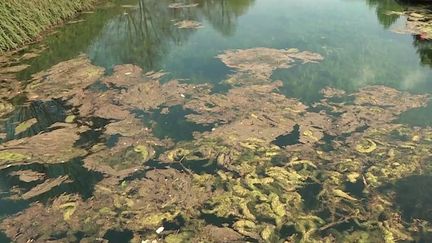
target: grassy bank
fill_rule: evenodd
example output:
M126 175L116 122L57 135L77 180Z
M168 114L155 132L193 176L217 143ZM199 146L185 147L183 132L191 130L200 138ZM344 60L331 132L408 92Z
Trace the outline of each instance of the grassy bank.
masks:
M0 0L0 51L5 51L17 48L33 40L44 30L52 26L60 23L67 19L72 17L78 13L76 12L90 8L96 0Z

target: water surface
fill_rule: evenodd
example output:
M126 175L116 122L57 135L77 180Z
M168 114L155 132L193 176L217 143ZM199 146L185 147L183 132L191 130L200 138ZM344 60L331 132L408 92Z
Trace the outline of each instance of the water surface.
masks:
M226 94L232 87L221 82L236 73L237 69L227 67L217 56L227 50L263 47L278 49L294 48L320 54L324 59L316 64L305 64L274 70L269 81L281 80L282 84L276 92L310 106L307 112L316 112L326 104L320 91L326 87L344 90L355 95L334 100L340 107L330 105L334 113L345 113L355 98L362 95L355 92L372 85L384 85L389 88L415 95L432 95L432 42L407 34L400 34L390 31L405 24L405 17L389 15L388 11L402 11L407 7L392 0L302 0L196 0L197 7L178 9L167 8L172 1L164 0L114 0L100 5L93 13L84 13L77 17L86 21L62 26L39 43L47 48L40 56L27 61L30 67L17 75L25 84L31 75L84 53L95 66L104 67L106 75L111 75L117 65L133 64L142 68L144 72L161 70L168 73L160 83L176 78L185 84L210 84L214 93ZM141 231L117 225L101 236L116 242L124 236L129 240L139 231L142 237L163 238L174 232L190 232L195 224L210 224L232 228L241 233L244 240L261 241L300 240L311 242L308 236L343 242L383 240L390 233L395 241L413 240L426 241L432 237L424 225L423 232L407 238L390 230L399 230L430 223L430 217L423 217L421 212L430 213L431 208L426 196L418 197L416 207L406 203L416 197L416 193L407 193L408 188L423 185L418 194L431 193L425 186L430 179L430 168L426 165L431 151L429 132L432 119L432 106L428 105L398 110L403 104L372 92L370 98L376 95L378 105L367 108L362 107L359 113L374 109L395 110L396 119L368 121L357 129L342 134L324 130L323 138L318 144L309 146L302 138L305 134L302 121L297 121L293 129L281 134L272 143L284 150L263 164L256 165L254 177L265 176L270 166L289 167L288 159L295 161L295 146L302 145L313 151L325 151L331 158L318 158L316 172L297 190L305 204L300 216L295 216L299 224L280 223L281 218L289 216L263 216L264 199L249 200L247 205L254 213L261 214L254 219L248 217L243 204L239 214L224 217L206 207L214 206L209 199L201 205L200 223L187 213L162 221L168 233L159 236L152 233L159 227L146 227ZM63 193L75 193L85 200L93 196L93 186L102 180L104 171L95 172L82 166L82 160L89 154L97 153L97 144L115 147L122 135L105 136L106 126L113 120L97 117L80 117L75 123L89 128L74 145L89 152L86 156L77 158L60 165L45 164L41 161L33 165L15 166L2 170L0 181L0 217L7 217L30 207L29 203L39 201L49 204ZM146 172L171 167L186 174L212 175L216 178L212 187L215 191L223 183L216 172L223 171L233 180L249 178L244 171L226 166L220 157L226 150L217 151L217 158L207 158L201 149L194 160L184 156L174 166L157 157L176 146L193 150L188 143L195 141L194 146L200 147L202 142L196 135L210 133L231 122L211 122L200 124L188 120L188 115L198 113L192 109L166 105L155 109L134 109L130 112L142 122L142 126L151 128L155 138L171 140L166 146L157 145L152 159L142 168L119 183L125 189L130 181L149 177ZM5 117L2 130L6 135L3 142L21 138L27 138L48 130L51 125L64 120L69 114L77 114L77 108L61 98L48 101L29 101L25 98L19 98L14 111ZM29 200L9 198L19 188L29 189L34 186L11 177L10 172L21 170L31 170L45 173L49 179L67 174L73 182ZM403 226L399 225L383 210L381 221L371 222L338 212L339 220L321 222L317 217L325 218L334 213L332 204L350 208L360 203L368 216L381 192L384 198L393 198L392 211L405 220ZM399 176L390 173L395 179L368 191L368 171L375 163L380 164L393 159L399 164L408 159L419 166L409 172L405 167ZM362 165L355 169L364 178L334 184L337 200L327 195L331 169L324 164L346 159L362 161ZM250 151L240 156L246 165L255 163L254 156L264 157L274 152L269 144L253 144L268 152ZM76 232L71 236L65 229L51 238L74 240L94 237L93 230ZM199 21L204 26L198 29L179 29L173 24L184 19ZM129 149L109 163L126 163L137 158L137 150ZM15 134L17 124L31 118L37 118L38 123L19 135ZM248 190L266 191L271 201L277 193L284 200L279 191L261 184L256 188L248 184ZM245 234L238 225L241 220L254 221L258 227ZM366 152L374 146L355 147L356 142L371 139L380 151ZM98 92L117 89L104 85L93 87ZM339 171L343 178L350 174L352 167ZM400 123L402 128L387 128L389 123ZM296 155L307 157L310 152L305 149ZM398 132L398 136L387 136L385 131ZM420 144L405 155L406 146L416 146ZM217 190L230 190L229 182ZM211 141L211 148L219 149L217 142ZM322 126L311 121L311 129ZM368 223L372 229L366 234ZM343 188L348 194L340 194Z

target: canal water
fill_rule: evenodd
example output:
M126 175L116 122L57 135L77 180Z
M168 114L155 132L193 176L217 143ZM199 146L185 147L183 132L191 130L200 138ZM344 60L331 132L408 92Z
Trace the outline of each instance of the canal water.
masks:
M406 10L419 11L423 18L428 6L412 6L389 0L200 0L175 2L170 0L113 0L100 2L94 11L82 13L72 21L50 32L42 41L14 54L3 66L29 65L16 74L1 74L0 173L0 242L332 242L430 242L432 238L432 173L432 41L417 34L401 33L408 22ZM22 58L29 53L37 53L31 58Z

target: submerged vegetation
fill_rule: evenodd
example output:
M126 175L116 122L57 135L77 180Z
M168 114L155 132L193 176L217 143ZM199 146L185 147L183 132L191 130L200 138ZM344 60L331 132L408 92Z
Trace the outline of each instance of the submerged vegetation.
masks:
M61 23L67 19L75 16L78 12L92 7L96 0L73 0L75 1L63 0L52 1L46 0L41 0L37 1L33 0L5 0L0 2L0 52L17 48L33 40L41 34L41 32L54 25Z

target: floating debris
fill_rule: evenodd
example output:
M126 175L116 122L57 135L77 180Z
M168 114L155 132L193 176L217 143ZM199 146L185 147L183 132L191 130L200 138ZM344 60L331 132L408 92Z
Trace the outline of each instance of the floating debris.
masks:
M159 227L155 232L158 234L160 234L164 231L164 227Z
M68 21L67 24L74 24L81 23L87 21L84 19L80 19L76 20Z
M199 22L191 20L184 20L177 22L173 25L180 29L197 29L205 27Z
M197 7L199 5L194 3L194 4L178 3L172 3L168 5L168 8L176 9L187 8Z
M137 6L135 5L121 5L122 8L137 8Z
M327 87L323 89L319 92L326 98L329 98L345 96L346 92L342 90L337 89L329 87Z
M141 68L133 65L121 65L115 67L113 75L104 78L100 81L114 88L117 87L122 88L118 92L110 91L102 93L94 93L84 92L70 101L75 106L81 105L80 110L86 110L86 112L80 112L82 116L87 116L92 113L96 113L95 115L100 117L116 119L124 119L130 116L128 110L135 110L137 109L146 111L159 108L161 106L171 106L183 104L186 96L195 96L204 93L208 93L210 86L206 84L200 85L195 85L183 84L176 80L172 80L162 84L159 79L166 74L162 72L148 72L143 74ZM114 117L115 114L119 114L121 116ZM101 116L100 113L105 114Z
M24 60L29 60L37 57L41 55L40 54L36 52L28 52L30 53L26 53L21 56L21 59Z

